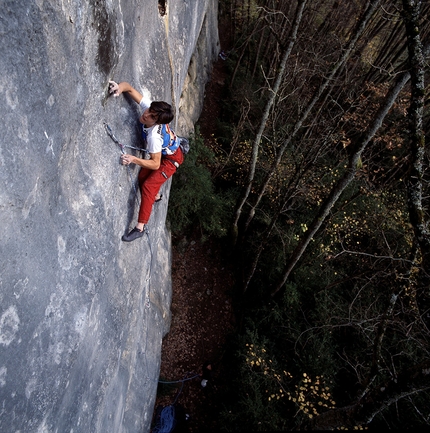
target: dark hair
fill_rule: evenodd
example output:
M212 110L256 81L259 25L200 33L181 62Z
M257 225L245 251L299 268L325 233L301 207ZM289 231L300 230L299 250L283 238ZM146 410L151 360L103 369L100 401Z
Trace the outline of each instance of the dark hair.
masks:
M150 106L149 109L151 113L154 113L157 117L157 124L167 124L171 122L173 120L174 116L173 111L171 105L163 101L153 101Z

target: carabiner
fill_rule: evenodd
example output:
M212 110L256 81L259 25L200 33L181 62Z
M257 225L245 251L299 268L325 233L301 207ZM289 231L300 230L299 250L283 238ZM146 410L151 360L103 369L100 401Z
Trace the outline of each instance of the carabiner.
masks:
M105 122L104 123L105 127L108 134L115 143L120 144L118 140L113 133L113 132L109 125Z

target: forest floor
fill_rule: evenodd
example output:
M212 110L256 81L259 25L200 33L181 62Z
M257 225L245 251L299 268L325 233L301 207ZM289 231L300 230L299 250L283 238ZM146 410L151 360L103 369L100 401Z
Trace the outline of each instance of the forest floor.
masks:
M155 407L163 407L176 403L183 407L189 418L186 424L186 430L192 433L217 431L217 423L222 406L220 395L221 389L226 389L226 380L224 356L226 339L235 330L235 319L231 295L234 284L234 269L227 261L223 243L216 239L212 239L202 242L200 233L196 232L190 236L172 240L172 303L171 307L172 319L170 331L163 339L160 378L164 381L180 381L186 378L197 376L192 379L172 384L162 384L159 389ZM200 132L210 147L220 110L220 100L226 75L224 61L220 58L214 63L210 81L206 86L204 105L199 122ZM205 388L201 386L202 367L205 362L210 362L212 367L212 377Z

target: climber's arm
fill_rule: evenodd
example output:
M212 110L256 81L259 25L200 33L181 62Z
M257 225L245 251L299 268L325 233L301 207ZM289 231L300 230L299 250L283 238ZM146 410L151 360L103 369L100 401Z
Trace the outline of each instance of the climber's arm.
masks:
M142 159L130 154L125 154L121 155L121 160L123 165L128 165L131 163L138 165L143 168L146 168L152 170L156 170L160 167L161 159L161 152L156 153L150 153L150 159Z
M122 93L128 93L131 98L137 103L139 104L143 97L141 93L139 92L134 88L127 82L123 82L117 83L113 81L109 81L109 93L114 96L116 97L120 95Z

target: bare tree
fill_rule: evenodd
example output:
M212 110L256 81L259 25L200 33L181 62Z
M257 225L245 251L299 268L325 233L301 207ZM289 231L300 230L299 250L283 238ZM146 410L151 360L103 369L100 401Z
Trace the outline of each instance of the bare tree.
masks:
M422 206L422 192L424 141L422 118L424 103L424 52L428 54L430 46L423 50L420 39L419 26L419 3L411 0L403 0L406 31L408 38L410 65L410 71L403 74L387 95L384 105L382 105L374 122L368 130L360 143L356 143L356 150L351 156L348 170L335 187L307 233L295 252L299 252L309 239L309 234L321 225L327 215L326 210L333 205L336 198L350 180L360 156L369 140L373 137L396 97L407 81L411 78L411 102L409 112L411 123L411 146L413 159L409 178L407 183L408 191L410 217L423 259L422 267L428 282L429 237L425 217ZM395 372L385 383L372 386L379 374L383 343L387 326L393 315L394 306L399 295L393 293L386 311L375 332L373 358L368 377L363 384L363 389L356 401L349 405L323 413L314 418L310 424L312 429L325 430L369 424L375 416L400 400L408 398L430 389L430 362L427 360ZM429 337L424 314L416 319L424 325L419 327L424 343ZM413 324L405 326L405 335L409 334ZM289 265L286 269L291 269L292 260ZM294 253L292 258L299 259Z
M248 178L245 190L236 209L234 222L233 223L233 231L235 238L237 235L237 224L242 211L242 209L250 193L255 174L255 170L258 157L258 150L264 130L276 97L282 82L287 61L294 45L306 2L308 0L300 0L297 7L296 14L292 30L289 38L289 42L285 48L280 65L279 65L277 77L274 85L272 89L270 89L270 96L266 104L262 117L259 128L252 145L252 152L248 174Z
M259 190L257 198L253 206L251 206L243 231L246 231L255 214L255 211L261 200L271 179L282 160L283 155L286 149L296 137L308 117L317 103L321 98L328 87L339 70L345 63L353 51L358 40L366 28L369 21L373 15L379 4L379 0L373 1L366 1L365 11L358 23L346 46L337 62L335 62L330 72L320 85L309 102L299 118L294 125L293 129L286 140L282 144L278 150L276 158L264 180ZM241 214L242 206L236 211L235 226Z
M374 419L376 415L382 412L388 407L395 404L400 400L417 394L426 391L430 389L430 361L427 360L422 363L410 367L399 372L395 377L378 387L373 389L373 393L368 393L365 398L359 400L350 405L328 411L323 413L315 418L311 424L313 430L333 430L337 428L354 427L361 425L367 425Z
M411 99L409 111L410 126L411 164L409 177L407 181L409 215L418 242L420 246L423 259L422 264L425 275L425 281L430 281L430 235L428 229L428 221L425 216L422 201L422 196L424 172L425 138L423 130L423 116L425 89L424 80L425 63L420 35L419 10L420 2L409 0L403 0L403 4L405 13L405 21L408 43L411 79Z
M430 256L430 239L422 207L422 186L423 168L422 164L424 153L424 137L422 127L422 114L424 103L424 58L422 46L416 31L418 27L418 17L409 12L405 5L406 16L411 16L416 21L406 19L410 55L413 74L415 78L412 84L412 97L410 113L412 127L411 144L413 159L410 178L408 184L410 217L419 243L422 249L425 260L423 264L426 274L430 276L429 260ZM381 106L372 123L365 133L356 144L350 157L348 166L345 173L332 190L292 254L286 266L281 280L272 292L272 297L280 290L287 280L291 272L303 254L311 240L315 235L344 190L354 178L364 150L379 128L398 95L411 76L411 71L402 74L385 98L385 103ZM430 48L428 44L424 52L428 54Z
M348 167L343 175L334 187L325 201L320 208L317 214L292 254L284 270L283 275L280 281L272 292L272 297L280 290L285 283L293 269L303 254L312 239L323 223L332 208L339 198L342 193L354 178L361 161L361 154L380 127L386 115L392 106L401 90L410 78L410 73L406 71L397 81L386 96L385 102L374 117L374 120L366 132L355 145L355 149L349 159Z

